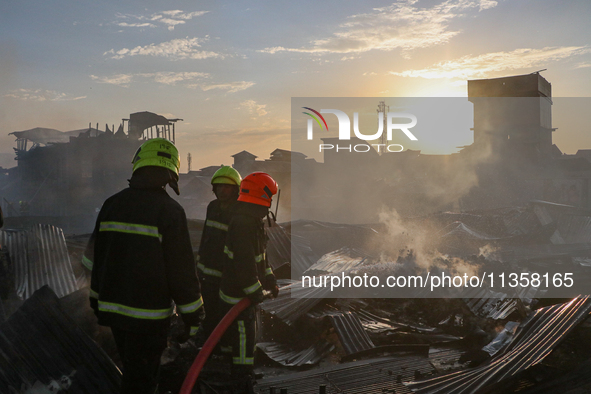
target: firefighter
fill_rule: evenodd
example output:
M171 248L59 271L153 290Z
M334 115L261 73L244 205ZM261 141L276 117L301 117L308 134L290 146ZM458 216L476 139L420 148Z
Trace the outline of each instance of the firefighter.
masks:
M184 209L164 191L167 184L178 194L179 154L174 144L162 137L145 141L133 156L133 173L127 188L107 199L99 212L95 227L82 261L91 271L90 302L100 325L110 326L123 364L121 393L153 393L157 390L158 376L161 355L167 345L167 335L174 309L182 315L187 335L194 335L204 315L203 303L200 293L200 286L195 272L193 255Z
M204 303L208 306L208 316L203 322L203 331L200 335L202 340L207 339L221 318L218 313L219 290L225 256L224 249L228 227L233 209L236 204L239 192L239 186L242 179L238 171L229 166L223 166L214 173L211 182L216 199L210 202L207 208L207 212L197 258L197 265Z
M273 195L277 193L277 183L267 173L255 172L244 178L240 186L240 193L228 229L224 251L226 256L220 287L220 309L225 313L245 297L250 297L252 305L239 315L226 332L223 343L232 345L232 375L238 378L236 392L252 392L255 339L255 305L263 301L263 289L270 291L275 298L278 293L276 280L266 258L266 238L263 219L268 215Z

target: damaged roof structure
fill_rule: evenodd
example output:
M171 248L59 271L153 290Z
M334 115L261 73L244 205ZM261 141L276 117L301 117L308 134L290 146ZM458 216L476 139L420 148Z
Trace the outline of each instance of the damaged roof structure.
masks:
M18 163L17 167L10 169L2 188L0 204L10 226L18 225L19 220L14 217L43 217L43 221L63 228L70 233L83 233L92 227L96 211L104 200L127 185L126 180L131 172L130 163L134 153L145 138L164 137L174 142L175 136L175 122L183 119L171 119L149 112L138 112L130 115L129 119L123 119L117 130L113 126L105 125L105 130L99 130L99 126L65 132L52 129L38 127L33 129L9 133L16 137L15 159ZM124 123L128 121L128 131L124 131Z
M303 287L301 282L285 282L278 298L263 302L263 335L259 347L273 363L262 363L261 372L274 365L293 368L293 373L269 371L268 375L257 381L257 393L279 392L283 389L290 393L346 392L357 393L470 393L551 392L561 381L566 390L591 387L581 363L591 359L590 302L588 296L547 300L545 286L516 286L500 292L487 286L471 289L460 298L449 299L397 298L342 298L324 287ZM457 213L448 212L406 219L402 225L411 229L411 223L419 223L441 241L438 247L448 245L447 254L439 257L451 268L458 263L476 266L481 270L519 268L521 272L535 271L535 267L546 267L549 263L564 264L587 278L591 272L587 262L591 255L590 238L568 236L572 222L585 223L591 213L575 208L533 200L528 206ZM383 267L383 258L364 251L362 245L373 245L370 232L364 237L357 237L358 250L346 248L347 240L341 236L342 246L336 240L332 252L327 252L306 270L313 275L338 275L342 272L363 272L373 265ZM386 264L393 270L397 264L417 263L416 256L401 254L397 260ZM324 226L325 238L339 231L339 226ZM321 245L313 242L319 233L308 232L307 245ZM285 223L284 228L292 230L302 223ZM376 234L387 231L384 227L373 225ZM471 231L454 231L460 224ZM576 380L566 383L567 376L577 376ZM306 254L320 253L312 246ZM588 226L580 226L581 234L585 234ZM358 226L356 232L363 231L369 226ZM408 289L408 296L413 297L413 289ZM306 235L306 231L298 231L298 236Z
M0 392L5 393L119 393L121 373L104 351L74 323L61 307L58 297L48 286L44 286L31 295L22 306L0 325Z
M347 205L340 211L329 206L345 198L331 185L330 176L344 159L328 154L320 164L300 153L277 149L265 161L246 151L234 154L234 167L243 173L269 171L284 186L281 204L291 204L292 175L322 166L320 188L309 193L309 205L319 209L308 216L268 227L267 255L281 287L279 297L262 302L257 342L256 393L525 393L580 392L591 389L588 370L591 365L591 303L585 287L556 292L546 283L530 281L535 273L570 273L581 283L591 278L591 165L591 156L582 151L574 157L564 156L552 142L551 85L538 74L468 82L469 96L475 107L474 144L452 157L428 157L412 150L387 159L374 154L372 160L391 160L387 169L413 167L397 181L358 173L352 158L349 167L373 189L353 190L366 198L376 220L355 224L334 223L349 212L358 222L370 216ZM120 375L112 360L116 359L104 341L96 346L96 324L89 309L64 307L69 297L85 302L88 283L79 262L89 234L64 237L62 230L50 225L31 224L14 229L8 216L8 229L0 232L5 278L1 283L0 391L24 392L32 387L57 392L117 392ZM43 128L17 132L20 176L29 183L28 196L30 216L56 213L73 217L92 212L110 189L119 189L129 173L129 159L143 138L175 137L174 123L179 120L143 112L129 115L128 134L107 128L63 133ZM343 275L468 274L483 278L479 285L438 299L424 287L405 288L386 297L375 288L353 296L316 284ZM424 174L448 170L463 160L471 166L482 145L494 145L501 154L489 163L474 165L481 184L462 197L436 205L438 196L428 196ZM191 214L199 216L211 197L210 175L219 167L209 166L180 178L183 202L195 207ZM192 344L181 345L171 336L160 389L176 392L191 359ZM528 123L521 130L513 127L520 111L493 98L536 98L536 104L523 113ZM200 393L225 392L212 384L215 359L209 361L198 384ZM76 191L87 205L68 199L71 209L55 202L64 196L45 192L48 186ZM383 195L405 215L377 215L373 197ZM94 149L99 156L105 149L126 159L120 163L106 163L94 157L78 158ZM198 250L203 220L188 220L194 252ZM511 272L529 279L505 287L491 281ZM44 211L35 194L40 193L54 211ZM511 182L498 183L510 170ZM70 168L71 160L81 160L78 168ZM525 160L521 174L512 170ZM21 205L7 208L20 213ZM65 232L73 234L71 220ZM70 169L76 176L61 176ZM54 364L46 355L56 354Z

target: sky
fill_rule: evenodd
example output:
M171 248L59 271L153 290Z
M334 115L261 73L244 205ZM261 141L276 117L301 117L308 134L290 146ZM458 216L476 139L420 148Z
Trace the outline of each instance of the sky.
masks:
M591 97L591 0L455 0L351 1L347 0L287 2L283 1L71 1L9 0L0 2L0 167L14 167L15 138L8 133L40 127L69 131L99 124L99 128L118 124L132 112L149 111L184 121L176 124L176 142L182 158L181 172L187 172L186 155L191 152L193 170L211 165L232 164L231 155L246 150L265 160L275 148L290 149L291 97L466 97L466 80L526 74L545 69L542 74L552 85L553 97ZM565 123L556 115L554 141L566 153L575 153L578 148L591 148L591 129ZM431 145L424 153L452 153L447 146L439 150ZM589 99L575 101L586 112Z

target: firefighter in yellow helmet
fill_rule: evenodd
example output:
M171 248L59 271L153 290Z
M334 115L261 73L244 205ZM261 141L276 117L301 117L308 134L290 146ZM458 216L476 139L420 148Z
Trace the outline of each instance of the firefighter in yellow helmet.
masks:
M91 271L90 302L100 325L111 327L123 365L121 393L155 393L161 355L167 345L167 335L171 317L175 309L182 316L188 335L195 334L204 314L199 282L195 274L193 254L184 209L164 191L167 184L178 194L179 155L175 145L161 137L144 142L133 157L133 173L128 187L105 201L97 218L96 225L83 258L83 263Z
M212 189L217 199L210 202L207 208L207 213L197 258L197 267L202 288L203 298L208 307L208 315L202 324L203 331L200 335L201 340L205 340L211 333L223 316L218 315L219 287L223 269L225 240L231 216L239 194L239 186L242 180L238 171L229 166L223 166L216 171L211 180Z

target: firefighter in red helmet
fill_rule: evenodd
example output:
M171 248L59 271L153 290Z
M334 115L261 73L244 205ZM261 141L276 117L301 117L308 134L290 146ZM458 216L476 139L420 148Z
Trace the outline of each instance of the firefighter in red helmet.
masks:
M240 192L228 230L224 251L226 256L220 287L220 307L224 313L247 296L253 304L237 317L224 336L223 345L232 345L232 375L237 377L237 392L252 392L255 339L255 305L263 301L263 289L271 292L274 297L279 293L275 277L266 257L266 239L263 220L268 214L272 199L278 190L277 184L271 176L262 172L255 172L244 178L240 186Z

